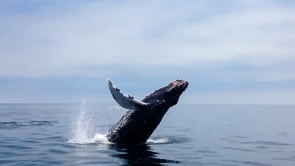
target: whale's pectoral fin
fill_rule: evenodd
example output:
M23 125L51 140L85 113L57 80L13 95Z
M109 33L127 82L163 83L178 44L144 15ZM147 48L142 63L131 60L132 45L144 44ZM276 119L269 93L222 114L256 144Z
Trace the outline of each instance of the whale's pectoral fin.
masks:
M135 100L132 96L121 93L119 89L113 86L112 82L109 79L108 81L108 86L111 93L113 97L118 104L124 108L128 109L132 109L134 110L139 108L146 107L148 104L141 101Z

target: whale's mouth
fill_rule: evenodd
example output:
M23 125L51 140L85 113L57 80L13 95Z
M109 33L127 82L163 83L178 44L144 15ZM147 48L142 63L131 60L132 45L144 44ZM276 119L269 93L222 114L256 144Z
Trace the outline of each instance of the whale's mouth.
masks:
M174 89L178 89L183 91L187 88L189 83L187 81L183 80L176 80L168 84L168 89L170 90Z
M187 81L178 79L176 80L171 82L167 85L157 90L156 90L150 94L145 97L142 101L148 103L151 101L157 100L174 101L170 103L177 103L179 96L185 91L189 84Z

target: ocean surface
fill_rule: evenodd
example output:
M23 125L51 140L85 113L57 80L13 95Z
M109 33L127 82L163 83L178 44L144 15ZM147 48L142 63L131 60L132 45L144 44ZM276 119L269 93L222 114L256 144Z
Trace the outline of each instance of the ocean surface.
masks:
M117 146L108 142L105 135L110 127L115 124L126 111L115 104L88 104L84 102L80 104L0 104L0 165L104 165L108 166L119 165L201 165L252 166L295 166L295 106L255 105L177 105L170 109L152 136L145 145L129 146Z

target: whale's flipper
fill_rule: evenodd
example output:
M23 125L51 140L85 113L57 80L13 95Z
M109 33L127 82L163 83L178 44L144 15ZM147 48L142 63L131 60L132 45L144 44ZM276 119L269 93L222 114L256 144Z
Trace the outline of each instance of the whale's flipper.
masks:
M148 104L141 101L139 101L135 100L132 96L128 95L126 95L120 92L120 89L117 88L113 86L112 82L109 79L108 81L108 86L111 93L113 97L118 104L124 108L128 109L132 109L135 110L139 108L146 107Z

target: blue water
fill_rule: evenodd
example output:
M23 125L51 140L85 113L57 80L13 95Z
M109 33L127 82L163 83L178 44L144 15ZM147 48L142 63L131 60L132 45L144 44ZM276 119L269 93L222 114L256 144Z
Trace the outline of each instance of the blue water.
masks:
M295 106L247 105L178 105L170 109L153 135L145 145L131 146L118 146L108 143L105 137L107 130L124 114L125 110L110 104L91 104L84 103L80 104L0 104L0 165L207 165L251 165L262 166L281 165L288 166L295 165Z

